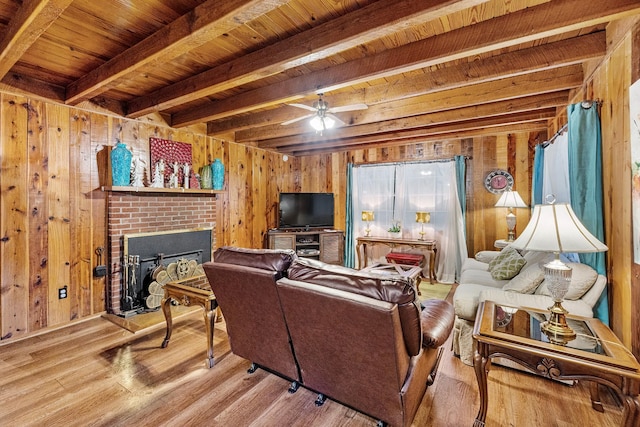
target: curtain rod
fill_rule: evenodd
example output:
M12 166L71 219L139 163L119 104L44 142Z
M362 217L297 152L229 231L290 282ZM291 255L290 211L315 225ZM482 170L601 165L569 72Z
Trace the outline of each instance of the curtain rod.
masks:
M562 132L568 128L568 123L566 123L550 138L542 143L542 148L546 148L546 147L554 142L556 138L562 134ZM595 104L599 109L602 104L602 100L598 99L592 100L583 100L580 104L583 109L587 109L591 108Z
M557 137L560 136L563 131L567 129L568 125L568 124L569 123L565 124L550 138L546 141L542 143L542 148L545 148L554 142Z
M385 161L371 163L355 164L354 167L362 167L377 166L382 164L395 165L413 164L436 163L440 163L451 162L455 160L455 157L443 159L420 160L397 162L399 161L393 162L383 162ZM459 156L466 160L470 160L474 157L470 156L463 156Z

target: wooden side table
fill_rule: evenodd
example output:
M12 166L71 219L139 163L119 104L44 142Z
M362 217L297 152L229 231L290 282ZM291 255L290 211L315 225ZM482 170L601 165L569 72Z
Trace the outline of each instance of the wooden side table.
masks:
M591 393L592 407L596 410L603 411L599 398L597 384L605 385L615 392L624 406L622 425L640 427L640 365L631 352L627 350L609 328L597 319L574 316L568 316L568 323L577 333L577 338L564 346L549 343L547 337L540 330L540 322L546 319L547 311L505 306L486 301L479 305L472 337L478 346L473 361L481 398L480 408L474 423L475 427L484 426L488 409L488 388L487 379L493 357L506 357L522 366L531 373L555 380L582 380L591 381Z
M174 300L185 306L200 305L204 311L205 330L207 339L207 356L206 363L208 368L214 367L213 343L214 331L214 327L217 317L217 311L218 305L215 296L209 287L198 287L184 283L172 282L164 284L164 297L162 301L162 308L165 318L167 326L166 334L161 347L164 348L168 346L172 331L171 301Z
M363 271L374 272L383 275L398 276L406 278L413 284L419 296L421 293L419 287L421 280L422 267L418 266L413 266L404 264L386 263L377 262L361 270Z
M373 237L358 237L357 242L356 251L358 259L358 264L359 268L366 268L367 264L367 250L369 246L380 245L387 246L392 249L398 247L405 247L425 251L429 257L429 281L433 284L436 279L435 270L435 260L437 253L437 240L403 239L395 238Z

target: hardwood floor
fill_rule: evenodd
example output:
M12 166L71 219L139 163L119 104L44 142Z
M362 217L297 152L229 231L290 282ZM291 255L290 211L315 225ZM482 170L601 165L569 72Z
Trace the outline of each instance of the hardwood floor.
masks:
M287 393L288 381L261 370L248 375L249 361L231 354L223 322L215 324L215 367L205 369L206 344L202 314L197 310L175 321L172 339L167 349L160 348L165 332L163 323L134 334L102 318L96 318L55 331L0 346L0 403L0 426L235 426L374 426L374 419L329 400L321 408L314 405L315 394L302 388L294 394ZM489 376L489 413L486 426L617 426L621 420L621 411L609 393L602 392L606 412L599 413L591 409L587 384L568 387L512 370L495 366ZM434 386L429 387L414 421L413 426L471 426L480 404L473 370L453 356L448 342Z

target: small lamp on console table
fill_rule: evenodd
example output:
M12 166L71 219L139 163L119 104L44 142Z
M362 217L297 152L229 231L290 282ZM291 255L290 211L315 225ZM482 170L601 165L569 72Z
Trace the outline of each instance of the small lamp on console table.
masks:
M527 207L526 203L523 200L517 191L504 191L498 201L495 205L495 207L504 207L508 208L508 212L506 218L507 225L508 229L508 236L507 241L512 242L515 238L516 216L513 212L513 208L523 208Z
M424 228L424 224L430 222L430 213L428 212L416 212L416 220L415 218L416 223L420 223L421 225L421 231L419 232L420 236L419 240L426 240L424 239L425 233Z
M362 221L366 222L367 224L365 231L365 235L367 238L370 234L371 229L370 228L370 224L374 219L374 212L372 211L362 211L362 215L361 217Z
M554 303L549 309L551 312L549 320L541 324L541 329L549 338L550 342L561 345L565 345L570 341L576 338L576 334L567 324L565 316L568 312L561 304L568 290L571 281L572 269L559 259L559 253L585 253L605 251L609 249L587 230L577 217L569 204L564 203L535 205L530 221L521 234L511 245L514 249L547 252L555 253L555 259L544 265L544 274L546 282Z

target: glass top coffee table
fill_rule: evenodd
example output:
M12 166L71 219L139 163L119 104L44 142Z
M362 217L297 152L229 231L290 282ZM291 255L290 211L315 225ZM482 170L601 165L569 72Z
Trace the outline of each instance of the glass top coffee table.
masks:
M484 426L488 407L488 388L487 379L493 357L504 357L520 365L533 374L556 380L583 380L590 381L592 407L602 413L603 409L599 399L598 384L605 384L617 394L624 406L622 426L640 426L640 366L631 352L627 350L609 328L597 319L568 315L568 324L577 334L577 338L564 345L552 344L540 329L540 323L546 320L548 311L497 304L490 301L480 303L476 317L473 338L476 344L476 351L474 357L474 366L479 388L481 400L480 408L474 423L475 427Z

